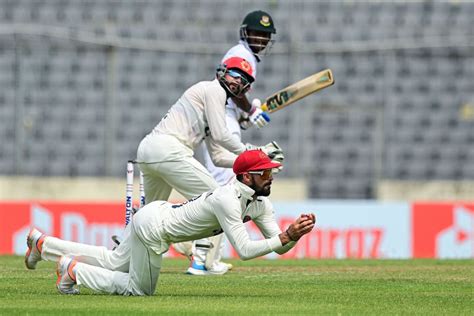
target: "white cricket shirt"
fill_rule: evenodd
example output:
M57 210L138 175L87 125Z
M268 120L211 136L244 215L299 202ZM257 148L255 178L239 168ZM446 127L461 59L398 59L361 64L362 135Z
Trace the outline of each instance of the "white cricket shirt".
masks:
M152 249L159 254L166 251L171 243L200 239L212 236L224 232L229 241L242 259L247 260L275 251L281 254L292 248L297 243L291 242L282 247L279 235L281 231L275 220L272 203L265 197L258 197L255 201L251 198L255 191L238 181L236 181L228 185L217 188L213 191L204 193L198 197L182 204L174 205L167 202L159 201L150 203L152 218L148 227L142 230L137 230L141 238L149 240ZM266 239L260 240L251 240L243 222L248 220L253 220ZM145 211L146 207L139 212Z
M239 138L229 132L226 126L225 115L226 93L216 78L212 81L202 81L190 87L184 93L153 130L152 133L156 133L174 136L182 143L193 150L205 139L208 146L209 152L214 162L221 166L231 167L237 155L245 150L245 145L241 142ZM223 150L219 146L227 149Z

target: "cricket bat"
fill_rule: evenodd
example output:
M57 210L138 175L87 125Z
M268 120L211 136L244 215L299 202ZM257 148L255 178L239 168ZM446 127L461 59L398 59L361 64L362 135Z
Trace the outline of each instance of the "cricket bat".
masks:
M314 74L291 85L269 96L261 106L261 109L266 112L271 113L279 110L311 94L328 87L334 84L334 78L330 69L326 69Z

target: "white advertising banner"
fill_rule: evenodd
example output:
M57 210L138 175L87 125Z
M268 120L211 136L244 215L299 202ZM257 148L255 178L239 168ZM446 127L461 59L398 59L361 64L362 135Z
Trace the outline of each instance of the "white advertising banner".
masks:
M352 200L340 201L310 200L302 202L274 202L275 216L283 231L302 213L314 212L318 218L316 228L309 234L303 237L291 251L282 256L284 258L474 258L474 202L438 202L388 203L373 201ZM30 227L34 226L47 234L67 240L113 248L113 243L109 236L122 234L125 218L124 204L120 203L36 202L24 201L22 202L0 202L0 211L2 218L0 222L0 254L24 254L26 247L25 239ZM262 239L261 233L251 221L245 224L253 239ZM224 257L238 257L233 248L226 244ZM171 257L180 256L171 248L167 255ZM281 256L272 254L266 258L280 258Z
M288 258L409 258L411 254L411 244L410 203L383 203L372 201L334 201L312 200L299 203L291 202L287 203L281 202L274 202L276 219L283 230L302 213L315 213L317 220L316 228L312 232L301 239L293 250L282 256ZM261 238L258 228L251 223L247 227L255 239ZM278 254L270 254L266 258L278 258ZM235 256L232 250L228 248L228 256Z
M368 201L315 201L304 203L279 203L275 205L277 218L281 218L305 212L314 212L317 217L317 227L305 241L306 247L310 252L305 254L305 257L332 258L409 258L411 253L410 246L411 241L410 208L409 203L383 203Z

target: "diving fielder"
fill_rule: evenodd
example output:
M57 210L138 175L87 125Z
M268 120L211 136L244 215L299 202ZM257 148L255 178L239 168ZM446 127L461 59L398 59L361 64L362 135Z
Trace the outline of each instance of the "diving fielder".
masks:
M138 148L137 159L143 172L146 196L148 201L167 200L173 188L189 199L218 187L218 185L203 165L193 158L193 149L205 140L215 164L230 168L238 153L256 146L241 143L240 140L230 134L225 125L225 102L232 95L239 95L247 91L253 79L251 66L246 60L236 57L226 59L217 72L215 81L202 81L189 88L173 106L152 132L143 139ZM110 270L125 272L129 270L129 244L123 242L113 251L103 247L86 246L77 248L75 243L65 246L60 244L46 255L54 253L56 257L67 255L75 256L77 261L83 262ZM260 148L276 159L283 153L270 143ZM204 266L206 253L211 249L203 247L195 258L197 265ZM222 270L218 270L206 273L223 274ZM129 224L125 231L125 235L130 234ZM205 238L200 243L209 243Z
M135 214L130 224L131 232L117 249L127 246L127 251L118 251L124 254L124 261L129 262L129 272L125 273L102 268L77 261L64 256L59 259L57 269L57 289L64 294L78 294L79 290L76 285L82 285L95 291L123 295L154 295L162 263L162 255L168 250L171 243L200 239L224 232L232 245L243 260L247 260L273 252L283 254L290 250L303 235L308 233L313 229L315 222L315 214L302 214L282 233L275 220L273 208L268 198L273 180L272 169L282 166L278 163L272 162L269 157L260 150L248 150L239 155L232 168L238 179L230 184L205 193L182 204L171 204L165 201L155 201L148 204ZM72 246L78 249L82 247L98 247L63 241L54 237L45 236L33 228L27 238L28 252L24 260L28 268L36 267L37 262L42 259L57 258L56 248ZM251 240L243 222L252 219L261 231L265 239L256 241Z

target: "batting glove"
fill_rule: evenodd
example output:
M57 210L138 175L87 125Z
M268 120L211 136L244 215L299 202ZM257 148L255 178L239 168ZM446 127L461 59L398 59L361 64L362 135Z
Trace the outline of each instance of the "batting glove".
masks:
M261 110L261 101L258 99L253 99L251 103L252 107L251 111L249 113L249 119L251 123L259 128L261 128L269 124L270 120L269 114Z
M243 112L240 114L239 121L238 119L240 127L242 130L246 130L254 125L249 121L249 114L245 112Z

